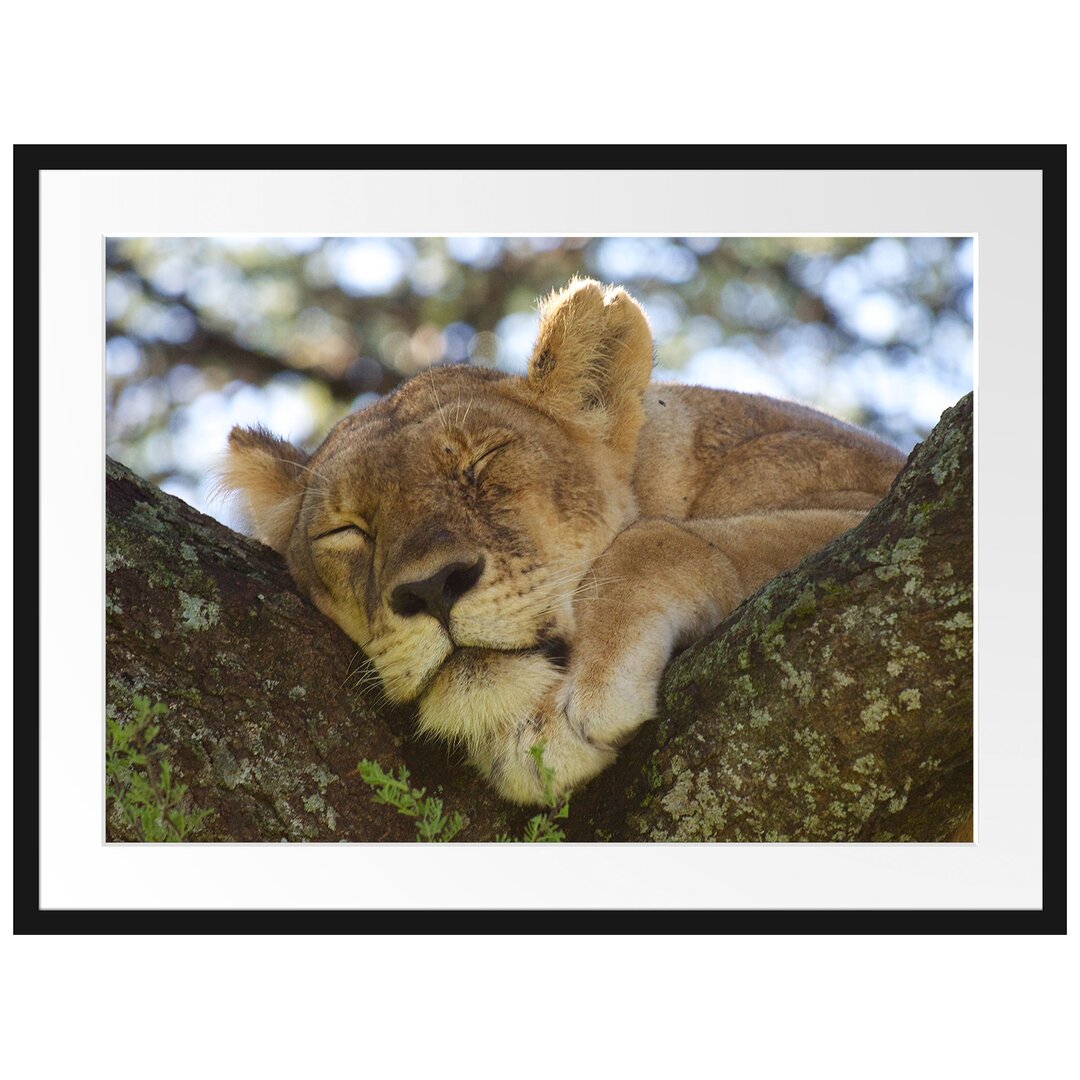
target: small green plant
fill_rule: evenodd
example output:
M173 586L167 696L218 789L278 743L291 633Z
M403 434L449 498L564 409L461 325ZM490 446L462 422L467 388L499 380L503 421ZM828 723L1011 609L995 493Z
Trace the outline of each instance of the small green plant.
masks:
M114 803L132 827L139 840L149 842L176 842L187 839L213 811L209 809L186 813L180 808L187 792L186 785L174 782L169 764L162 756L163 747L152 745L161 727L153 719L167 711L164 705L137 696L133 698L135 717L126 723L106 718L106 798Z
M373 801L393 806L400 814L416 819L416 840L427 842L446 842L451 840L467 825L467 821L458 811L446 817L443 812L443 802L440 798L426 796L426 788L412 788L408 782L410 774L405 766L398 767L397 776L383 770L379 764L365 759L360 762L357 767L361 777L374 790Z
M400 814L416 819L417 841L451 841L467 824L469 820L456 811L447 817L443 812L443 800L426 796L426 788L412 788L409 782L410 774L405 766L398 767L396 775L387 772L377 763L364 759L357 765L361 778L374 790L373 801L394 807ZM554 823L569 816L569 795L558 801L553 792L554 770L543 763L544 744L542 740L529 750L536 763L544 785L544 799L549 809L531 818L526 824L521 842L558 842L565 839L565 833ZM495 836L496 842L518 842L506 833Z
M569 794L559 801L554 795L554 769L546 765L543 758L545 743L541 740L530 748L529 752L536 763L544 786L544 800L549 809L545 812L534 816L526 824L521 842L562 842L565 838L565 832L554 822L568 817L569 809ZM500 842L512 842L508 834L500 834L495 839Z

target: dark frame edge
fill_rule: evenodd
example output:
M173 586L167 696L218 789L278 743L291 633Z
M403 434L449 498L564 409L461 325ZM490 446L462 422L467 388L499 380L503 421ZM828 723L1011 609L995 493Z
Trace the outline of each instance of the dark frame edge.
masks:
M15 753L22 766L15 774L13 817L15 824L12 930L16 934L180 933L356 933L356 914L379 916L379 933L425 933L415 923L414 915L441 914L452 916L438 933L482 933L488 911L378 910L42 909L40 905L40 761L37 725L14 728ZM281 145L14 144L13 149L13 250L20 273L14 275L15 355L33 355L35 363L15 366L14 390L19 394L20 416L32 415L34 461L32 505L32 528L19 531L23 551L33 539L32 564L39 591L29 625L22 616L20 643L34 642L35 671L39 673L40 581L40 172L49 169L193 168L192 158L214 157L213 169L279 168ZM682 157L682 168L716 168L716 153L741 153L740 168L882 169L1028 169L1042 172L1043 341L1064 344L1067 268L1066 245L1051 241L1050 225L1066 221L1067 148L1065 144L835 145L662 145L649 146L546 147L578 154L577 168L601 167L590 162L602 156L604 168L640 168L640 161L621 160L644 149ZM1066 840L1066 755L1047 753L1043 715L1042 909L681 910L676 933L891 934L1066 934L1067 928L1064 859ZM327 168L330 157L334 168L430 168L432 150L451 158L455 151L502 153L507 146L296 145L305 152L305 168ZM623 933L641 928L642 917L665 915L661 910L580 911L543 911L546 933ZM399 158L391 166L344 160L376 151ZM1060 421L1055 432L1065 433L1065 395L1057 395L1053 411ZM318 914L318 927L307 929L295 917ZM33 684L34 716L41 717L38 677ZM35 807L32 829L19 809ZM817 164L790 164L790 160L815 155ZM1044 564L1052 541L1043 529ZM1050 627L1044 602L1043 639ZM1046 389L1044 380L1043 405L1045 447ZM1044 687L1048 665L1043 653ZM415 162L403 167L402 155ZM26 495L28 478L19 485ZM653 924L649 932L666 932Z

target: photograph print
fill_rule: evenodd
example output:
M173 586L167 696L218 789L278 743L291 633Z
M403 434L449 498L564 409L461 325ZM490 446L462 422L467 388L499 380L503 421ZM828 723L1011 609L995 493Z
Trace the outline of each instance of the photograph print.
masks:
M105 834L108 842L675 842L966 843L973 840L973 384L974 242L971 236L224 236L106 239L106 599Z

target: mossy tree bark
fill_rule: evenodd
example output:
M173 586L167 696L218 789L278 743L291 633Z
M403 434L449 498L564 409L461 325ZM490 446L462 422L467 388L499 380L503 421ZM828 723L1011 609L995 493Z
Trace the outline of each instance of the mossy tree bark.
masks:
M746 600L716 632L675 659L664 677L660 720L644 727L612 768L574 796L565 829L570 840L939 840L971 814L973 785L972 636L972 396L947 411L927 441L917 447L886 499L859 526ZM109 462L107 472L107 712L123 720L139 695L168 706L158 739L177 779L188 785L191 808L213 808L194 840L412 840L414 824L388 806L375 804L355 768L362 757L389 769L407 763L414 781L469 818L460 840L487 841L504 832L517 837L533 812L505 806L442 747L412 741L409 713L379 707L377 691L361 688L363 666L354 644L296 593L280 558ZM111 840L135 838L113 806L106 817Z

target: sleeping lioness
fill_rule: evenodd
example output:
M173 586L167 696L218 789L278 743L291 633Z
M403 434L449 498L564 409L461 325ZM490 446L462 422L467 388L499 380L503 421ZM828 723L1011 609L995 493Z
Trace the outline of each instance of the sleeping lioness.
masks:
M259 429L233 429L224 482L243 496L255 535L283 554L298 585L371 658L389 700L417 703L421 729L459 744L505 799L541 803L546 792L532 748L542 742L543 763L554 770L557 793L581 785L614 761L617 750L656 709L659 679L672 652L707 632L761 585L852 526L884 495L905 458L899 451L868 434L811 409L756 395L650 382L653 343L642 309L623 289L577 278L542 303L538 338L523 378L465 365L437 367L410 380L387 398L340 421L311 456Z

